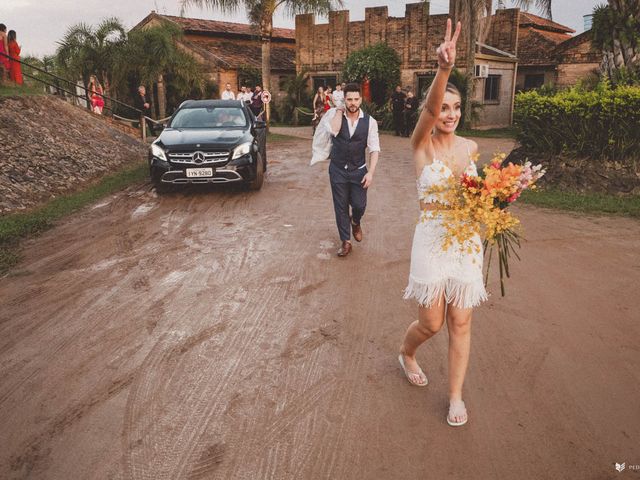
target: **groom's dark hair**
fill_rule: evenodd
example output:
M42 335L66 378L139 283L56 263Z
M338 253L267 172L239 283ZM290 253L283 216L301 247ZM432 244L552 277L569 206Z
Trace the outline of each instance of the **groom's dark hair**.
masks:
M361 94L361 90L359 85L355 83L350 83L348 84L347 84L344 90L344 95L346 98L347 93L352 92L356 92L360 94Z

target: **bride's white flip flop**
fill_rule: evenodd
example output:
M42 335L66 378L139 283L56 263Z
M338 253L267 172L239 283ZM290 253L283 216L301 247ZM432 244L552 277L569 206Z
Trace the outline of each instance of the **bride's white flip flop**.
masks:
M468 419L468 415L464 401L460 400L461 401L452 402L450 405L448 414L446 418L448 424L453 427L461 426L467 423ZM461 422L455 422L451 419L457 416L461 416L465 414L465 420Z
M415 386L420 386L420 387L428 385L428 379L424 373L420 368L418 372L412 373L408 372L405 365L403 355L399 353L399 362L402 368L409 383ZM417 375L422 378L424 378L424 383L416 383L411 379L410 375Z

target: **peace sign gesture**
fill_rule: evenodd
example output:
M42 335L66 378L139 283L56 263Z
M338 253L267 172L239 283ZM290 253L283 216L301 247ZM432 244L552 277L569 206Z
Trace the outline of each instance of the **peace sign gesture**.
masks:
M456 45L461 29L461 23L457 21L456 29L452 37L451 35L452 27L451 19L447 19L447 23L445 37L443 43L437 48L438 63L439 67L446 69L450 69L454 66L456 55Z

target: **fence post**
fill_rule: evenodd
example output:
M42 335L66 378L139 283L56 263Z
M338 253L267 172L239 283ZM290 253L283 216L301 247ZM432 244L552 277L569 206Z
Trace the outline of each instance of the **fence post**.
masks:
M144 115L142 115L141 118L142 137L143 142L146 142L146 120Z

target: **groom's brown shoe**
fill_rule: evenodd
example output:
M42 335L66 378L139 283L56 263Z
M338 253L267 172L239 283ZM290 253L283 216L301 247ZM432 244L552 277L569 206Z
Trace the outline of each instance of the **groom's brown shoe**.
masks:
M352 222L352 228L353 236L356 241L361 242L363 237L363 233L362 230L361 225L357 225Z
M351 242L347 241L342 241L342 245L337 254L340 257L345 257L351 253L352 247Z

